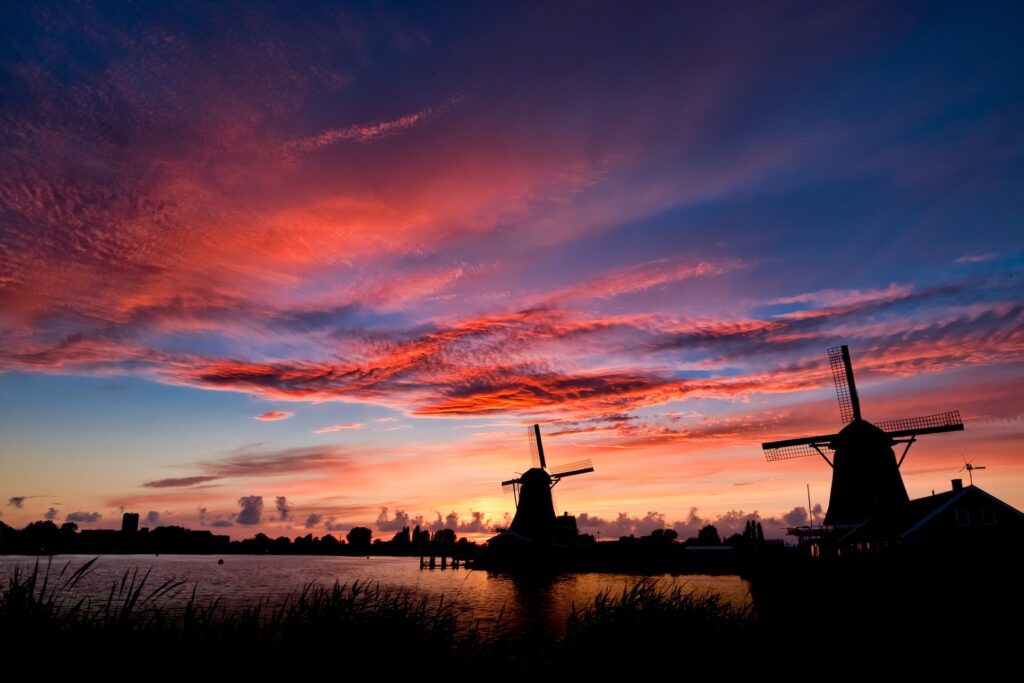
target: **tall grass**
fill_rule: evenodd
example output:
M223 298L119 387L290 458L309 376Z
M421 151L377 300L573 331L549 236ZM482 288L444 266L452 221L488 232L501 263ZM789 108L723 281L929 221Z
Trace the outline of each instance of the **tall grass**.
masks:
M570 615L564 639L557 640L512 631L500 619L485 626L469 624L456 604L364 582L326 586L314 582L273 605L266 601L251 607L227 608L217 600L200 600L185 591L182 582L167 581L151 586L148 572L128 571L115 581L104 601L78 597L78 588L94 567L95 559L76 569L37 564L32 571L14 570L0 594L0 644L12 651L41 644L63 652L182 652L207 658L224 653L277 664L317 653L335 653L373 664L377 673L436 672L438 668L500 664L504 672L580 667L580 663L629 651L643 651L679 642L710 643L717 638L735 639L751 633L750 611L733 609L713 593L698 594L642 580L618 594L602 593ZM164 657L165 666L182 663Z

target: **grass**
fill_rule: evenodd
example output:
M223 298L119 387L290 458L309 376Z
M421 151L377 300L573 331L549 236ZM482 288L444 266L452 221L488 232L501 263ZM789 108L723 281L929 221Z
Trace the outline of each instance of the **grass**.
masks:
M151 653L182 652L206 661L224 653L251 664L258 661L267 666L303 660L313 653L373 663L375 673L422 673L428 670L468 670L499 665L504 673L540 670L607 671L608 658L594 656L658 651L682 642L706 649L725 638L732 644L753 634L754 621L750 611L733 609L716 594L694 592L643 580L619 593L601 593L569 615L564 638L553 639L516 632L500 619L485 626L469 623L457 604L363 582L330 586L314 583L272 605L268 601L252 607L228 608L216 600L200 600L180 582L166 581L152 586L148 572L129 571L113 584L104 601L78 597L78 588L95 564L95 558L76 569L37 564L32 571L14 570L0 594L0 640L8 651L45 644L55 651L83 654L91 652ZM183 662L162 657L166 667Z

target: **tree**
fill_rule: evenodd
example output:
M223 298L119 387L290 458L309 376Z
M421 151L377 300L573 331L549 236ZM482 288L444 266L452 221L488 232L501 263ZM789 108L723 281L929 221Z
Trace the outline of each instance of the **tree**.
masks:
M442 544L454 544L456 539L456 534L454 530L446 528L438 530L433 537L434 542Z
M350 545L358 547L365 547L370 545L372 537L372 532L368 527L355 526L346 535L346 539Z
M412 532L412 544L417 548L421 546L425 543L429 542L430 538L430 531L425 529L421 530L420 526L416 525Z
M700 530L697 537L697 545L714 546L721 545L721 540L718 532L715 526L711 525L707 525Z
M676 540L679 534L673 529L660 528L652 531L648 537L644 537L640 540L646 539L650 543L670 544Z

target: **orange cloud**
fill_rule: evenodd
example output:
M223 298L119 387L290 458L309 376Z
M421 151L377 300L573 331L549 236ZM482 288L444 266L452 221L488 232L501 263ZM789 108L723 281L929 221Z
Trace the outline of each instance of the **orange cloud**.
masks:
M361 423L348 423L346 424L338 424L314 430L314 434L319 434L339 432L345 430L355 430L362 429L364 425Z

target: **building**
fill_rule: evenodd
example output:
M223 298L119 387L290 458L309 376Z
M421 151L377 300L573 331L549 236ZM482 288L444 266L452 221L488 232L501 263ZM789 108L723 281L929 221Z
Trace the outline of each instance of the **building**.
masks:
M869 519L851 529L835 529L828 527L810 529L803 527L789 530L790 535L797 536L812 554L864 554L882 552L895 548L916 554L935 555L958 559L1007 557L1024 552L1024 513L974 485L964 486L961 479L953 479L951 490L912 500L900 509L886 516Z
M123 514L121 532L124 534L133 534L137 533L139 526L139 513L126 513Z

